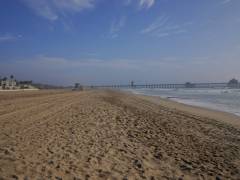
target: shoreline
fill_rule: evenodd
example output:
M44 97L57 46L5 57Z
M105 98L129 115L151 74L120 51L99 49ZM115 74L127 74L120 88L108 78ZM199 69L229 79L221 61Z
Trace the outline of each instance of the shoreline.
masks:
M172 100L172 99L163 98L159 96L155 96L140 94L136 94L132 92L125 92L128 94L134 95L146 100L148 100L158 105L164 106L168 108L175 109L185 112L195 115L208 118L219 120L223 122L230 123L233 125L236 125L240 127L240 116L235 115L235 114L223 111L221 111L205 107L198 106L187 104Z
M189 89L171 89L165 90L161 89L151 90L143 89L129 90L125 90L134 94L144 95L156 97L160 97L163 99L169 99L176 102L192 106L199 107L216 111L224 112L236 115L236 116L240 117L240 108L239 110L240 105L239 103L240 93L239 89L213 89L199 88L195 90Z

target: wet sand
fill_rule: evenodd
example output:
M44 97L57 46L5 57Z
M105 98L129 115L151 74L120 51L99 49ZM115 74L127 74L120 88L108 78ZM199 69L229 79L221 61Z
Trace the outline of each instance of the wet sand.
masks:
M167 105L158 100L112 91L85 91L81 92L49 91L35 91L33 92L0 92L0 179L119 179L240 179L240 129L236 120L233 124L228 120L232 118L226 114L225 119L216 112L211 112L216 115L197 114L189 110L182 109L174 105Z

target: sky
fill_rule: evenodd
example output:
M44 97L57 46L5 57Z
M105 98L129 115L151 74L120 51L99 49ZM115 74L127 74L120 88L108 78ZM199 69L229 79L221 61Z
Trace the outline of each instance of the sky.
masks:
M175 83L196 82L225 82L232 78L240 79L240 0L40 0L0 0L0 77L13 75L20 80L33 80L34 82L58 85L71 85L78 82L84 85L127 84L132 80L137 84L152 83Z

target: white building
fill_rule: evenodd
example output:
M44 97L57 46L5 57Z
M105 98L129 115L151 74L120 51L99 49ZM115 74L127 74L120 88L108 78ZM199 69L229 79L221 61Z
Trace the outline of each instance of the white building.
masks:
M10 90L14 89L18 89L17 82L12 76L10 79L5 78L1 79L0 80L0 89L12 89Z
M0 79L0 90L11 90L26 89L38 89L32 85L32 81L18 81L14 78L15 77L11 75L10 78L5 78L7 77L1 78Z

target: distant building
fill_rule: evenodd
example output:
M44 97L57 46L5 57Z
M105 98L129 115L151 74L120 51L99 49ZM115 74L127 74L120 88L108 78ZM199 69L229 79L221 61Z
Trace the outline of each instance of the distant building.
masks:
M6 89L13 90L13 89L17 89L17 81L13 78L15 77L11 76L10 79L8 79L5 77L2 79L0 79L0 89L4 89L2 90Z
M19 81L19 82L15 79L13 75L11 75L10 78L4 77L5 78L0 78L0 90L8 90L23 89L29 89L33 88L32 83L32 81Z
M75 83L75 85L73 89L71 90L78 91L82 91L83 90L83 86L78 83Z
M32 88L32 81L19 81L18 84L19 88L22 89L28 89Z
M195 86L196 85L190 82L186 82L185 84L185 88L194 88Z
M237 81L239 80L232 78L234 79L231 79L228 83L228 87L233 88L239 88L240 86L239 82Z

